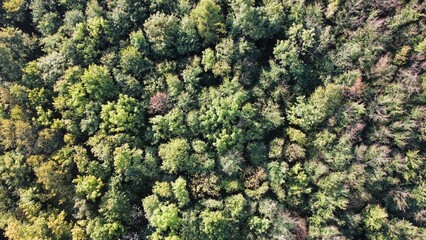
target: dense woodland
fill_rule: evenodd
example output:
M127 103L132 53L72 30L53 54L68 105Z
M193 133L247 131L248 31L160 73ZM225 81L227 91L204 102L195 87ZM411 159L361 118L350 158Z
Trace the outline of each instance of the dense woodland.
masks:
M426 5L423 1L383 0L200 0L0 0L0 232L6 239L120 239L125 240L148 239L215 239L286 239L426 239Z

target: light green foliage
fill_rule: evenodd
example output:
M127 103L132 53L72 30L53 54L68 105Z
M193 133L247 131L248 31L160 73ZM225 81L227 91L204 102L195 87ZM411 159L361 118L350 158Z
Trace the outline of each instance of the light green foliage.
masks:
M161 197L167 197L165 198L171 197L172 191L171 184L168 182L156 182L152 189L152 192L157 195Z
M172 183L172 186L173 192L178 201L179 205L179 207L182 207L186 205L190 200L188 192L186 188L187 188L186 180L184 178L180 177L176 180L176 181Z
M221 9L219 5L213 0L201 0L193 10L191 13L191 17L193 18L197 28L199 34L202 38L205 45L211 44L217 41L220 35L222 35L225 31L224 15L221 13Z
M419 237L423 237L424 236L424 232L414 225L408 221L404 220L401 220L393 219L389 225L389 230L386 236L392 239L415 239Z
M269 103L266 103L262 110L262 115L269 124L267 124L271 126L264 126L270 129L275 129L281 126L284 122L284 118L281 113L279 105L271 102L267 102Z
M73 180L73 181L76 185L76 192L83 195L84 196L88 199L95 201L97 198L101 196L101 189L103 185L103 183L101 179L97 178L94 176L79 176L79 177Z
M333 17L333 16L338 9L340 2L340 0L329 0L328 2L326 14L326 17L329 18Z
M317 88L313 94L307 99L303 97L299 97L297 100L297 105L291 107L289 111L287 116L289 121L293 124L300 126L304 130L308 131L314 128L324 121L327 117L331 115L338 106L342 98L341 92L341 88L338 86L330 84L325 87L321 87Z
M303 69L303 64L300 60L300 56L302 56L307 53L310 48L314 46L315 40L315 34L314 29L304 29L302 24L293 24L288 30L287 34L289 39L285 40L279 40L274 48L273 53L276 58L284 69L284 71L287 71L294 76L297 77L301 76ZM296 44L296 42L300 42L300 44Z
M206 133L209 140L214 141L213 145L217 148L218 153L222 154L226 152L229 148L234 147L237 149L241 148L242 140L242 129L238 128L235 125L236 121L241 114L240 109L247 97L246 92L239 91L220 99L221 92L214 89L212 89L208 92L204 92L205 95L209 94L208 98L212 101L201 108L202 113L198 118L201 130Z
M236 44L233 39L228 38L224 38L220 43L216 45L215 50L215 61L216 61L213 67L212 71L215 76L220 76L224 78L229 79L231 74L232 68L232 66L234 62L235 56L234 49L236 46Z
M241 190L242 190L242 183L237 180L226 180L221 183L223 184L221 184L224 190L229 193L237 192Z
M31 170L24 164L24 156L18 153L14 152L8 152L0 156L0 174L2 183L9 188L16 189L20 186L25 185L28 180L27 177Z
M321 179L318 184L320 190L314 194L310 204L311 208L314 213L310 219L312 223L312 227L311 231L313 236L326 236L333 235L332 229L324 228L326 222L331 219L335 218L335 211L339 209L343 210L347 208L348 202L348 188L344 185L345 175L342 173L337 172L329 175Z
M142 130L143 124L143 112L137 100L126 95L120 94L118 100L115 102L109 102L101 107L102 109L100 117L102 121L100 128L106 132L119 133L123 132L128 133L138 134Z
M264 169L260 167L259 168L253 169L249 169L245 174L245 183L244 181L245 191L246 195L253 199L260 199L269 189L269 185L267 181L266 182L267 175Z
M184 118L184 114L179 108L174 108L164 116L158 115L150 119L154 133L154 139L158 141L162 139L169 139L176 136L183 136L186 131L185 126Z
M105 193L105 194L102 198L102 202L100 205L99 212L102 213L109 222L116 222L120 225L120 221L125 222L129 222L130 218L128 214L131 210L129 195L128 193L118 190L112 189Z
M286 186L288 190L287 191L287 201L290 206L297 206L301 204L303 202L299 199L303 199L302 196L311 193L311 189L309 186L309 180L308 176L304 170L302 169L302 165L298 163L292 167L288 172L287 174L288 174L286 182L288 183Z
M232 233L227 229L231 226L229 226L230 219L225 216L224 215L222 211L207 211L209 210L201 212L201 217L202 220L201 225L201 229L208 239L227 239L227 236Z
M145 213L146 218L150 220L153 215L155 210L159 207L161 203L159 200L157 195L150 195L142 200L142 202Z
M263 38L267 38L274 35L284 24L283 7L282 3L279 1L263 1L260 6L251 0L235 0L231 1L232 17L232 34L247 36L254 40L258 40Z
M84 72L81 78L81 83L82 81L84 91L92 98L97 101L108 99L115 95L115 90L114 82L110 75L110 74L106 68L101 66L95 65L90 65Z
M425 159L423 156L419 155L419 151L415 151L409 150L405 158L405 168L402 172L403 176L406 181L413 181L417 182L424 178L426 172L424 169L425 164L424 166Z
M140 184L142 172L142 164L143 150L134 148L132 150L127 143L121 147L115 149L114 154L114 170L117 174L121 174L125 176L125 180L132 181L136 182Z
M176 173L183 170L188 169L189 164L190 146L186 139L176 138L165 144L160 145L158 154L163 161L161 167L162 169L171 173Z
M94 59L98 58L101 53L100 48L106 44L111 41L110 36L110 23L104 18L95 12L91 14L95 15L90 18L85 22L81 22L76 25L72 36L71 43L74 43L76 52L65 52L71 58L73 58L77 61L81 59L85 64L85 65L89 65L94 62ZM99 8L97 11L101 11Z
M366 208L364 213L365 217L365 220L364 220L367 230L371 231L375 231L380 229L386 222L388 215L384 209L378 205L371 205Z
M426 52L426 38L424 39L416 45L415 50L416 51L420 53L421 53L425 54Z
M272 159L281 159L283 156L283 151L284 139L278 138L274 138L270 143L268 156Z
M210 48L205 49L203 52L202 64L204 65L204 71L213 70L215 62L216 62L215 56L215 52Z
M408 55L411 49L411 47L407 46L403 46L401 50L396 54L394 60L393 59L394 64L399 65L404 65L407 61Z
M139 76L150 67L151 62L139 52L137 48L133 46L129 46L121 51L120 65L125 73L131 74L134 76Z
M237 0L231 2L231 6L234 13L232 22L235 30L238 34L247 35L256 40L260 39L269 34L267 27L268 27L267 17L263 8L255 8L255 1L249 0Z
M87 224L87 232L90 236L90 238L98 240L105 239L114 239L123 233L124 229L124 226L117 222L107 222L103 219L98 217L89 221Z
M236 220L242 217L245 213L246 200L241 193L237 195L234 195L229 197L225 199L225 207L224 209L229 215L232 219Z
M306 143L306 134L299 130L294 128L288 128L287 131L287 133L289 137L290 141L292 141L302 145Z
M268 229L270 228L271 222L270 220L265 218L261 218L257 216L253 216L249 221L249 226L250 230L255 232L255 234L257 234L261 235L267 232Z
M276 194L279 200L283 201L286 195L286 192L284 188L283 189L283 184L285 184L287 172L288 170L288 165L284 162L271 162L269 163L268 164L268 177L272 191Z
M133 47L136 47L138 51L142 51L147 49L148 45L148 43L144 34L142 30L138 30L130 33L129 37L130 43Z
M170 205L161 205L156 209L153 211L152 215L149 220L150 220L150 224L158 229L158 231L165 231L169 228L172 232L178 229L180 225L182 220L179 216L179 211L177 207L173 204L168 204Z
M417 20L421 15L416 9L414 9L412 4L407 4L400 12L391 19L390 27L393 29L397 29L402 26L410 22L413 22Z

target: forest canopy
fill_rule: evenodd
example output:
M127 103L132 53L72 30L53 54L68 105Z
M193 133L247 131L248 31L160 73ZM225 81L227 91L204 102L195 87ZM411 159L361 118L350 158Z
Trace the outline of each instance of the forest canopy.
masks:
M127 240L230 239L378 239L426 239L426 4L419 0L127 0L0 0L0 238L21 240L44 239L96 240L119 239Z

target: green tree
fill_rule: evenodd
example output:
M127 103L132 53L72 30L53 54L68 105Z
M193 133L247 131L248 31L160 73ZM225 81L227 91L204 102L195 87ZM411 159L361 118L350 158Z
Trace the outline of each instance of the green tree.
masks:
M0 164L1 162L0 172L2 185L7 186L7 187L16 191L21 188L25 187L30 179L27 177L30 172L30 168L25 164L24 160L24 156L18 153L14 152L8 152L0 156Z
M201 0L193 10L191 13L191 17L193 18L196 25L198 31L202 39L203 39L204 45L209 45L217 41L221 35L225 33L225 23L223 14L222 14L220 6L213 0Z
M137 134L141 133L144 125L142 121L144 116L142 108L137 100L126 95L120 94L118 100L115 102L109 102L102 106L102 109L100 117L102 121L100 125L100 129L112 133L124 133Z
M255 1L247 0L237 0L231 2L231 7L233 11L233 17L232 22L233 30L239 35L245 35L250 37L255 40L258 40L268 35L269 35L268 23L268 19L265 12L263 8L259 8L255 7Z
M83 195L84 196L88 199L95 201L97 198L101 196L101 189L103 185L103 183L101 179L97 178L94 176L80 176L72 181L77 184L76 185L76 192Z
M158 153L163 162L162 163L161 168L166 171L170 173L177 173L188 169L192 166L189 164L190 160L190 146L186 139L176 138L169 141L168 143L160 145Z
M188 16L184 16L181 20L181 23L177 39L177 52L180 54L187 54L189 53L198 51L201 47L200 38L198 34L194 20Z
M178 203L179 207L183 207L187 204L188 204L190 200L188 192L186 188L187 188L186 180L184 178L180 177L179 177L176 181L172 183L172 186L173 192L178 201Z
M224 215L225 214L221 211L212 211L206 210L202 212L201 211L200 217L201 215L201 230L205 235L208 239L228 239L232 232L229 225L230 221L230 219Z
M121 53L120 64L122 68L124 73L130 74L136 77L142 76L140 75L149 68L151 64L150 60L143 56L143 54L137 50L137 48L133 46L129 46L121 51Z
M152 49L157 55L162 57L173 56L176 54L176 43L179 31L178 18L174 15L167 15L163 13L157 12L156 14L152 15L148 18L144 24L144 30Z
M84 89L90 96L92 98L96 101L105 101L105 99L109 99L115 95L115 84L108 71L105 67L96 65L90 65L84 72L81 77L81 81L84 87Z
M300 126L304 130L309 130L314 129L324 121L338 107L342 98L342 92L340 87L335 85L330 84L325 87L319 87L307 100L303 97L299 97L297 100L297 105L293 106L289 109L287 117L289 121L293 124Z

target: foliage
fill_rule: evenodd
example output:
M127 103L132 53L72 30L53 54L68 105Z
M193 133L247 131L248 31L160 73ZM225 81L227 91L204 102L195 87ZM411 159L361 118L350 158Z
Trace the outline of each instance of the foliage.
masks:
M248 239L426 239L426 11L424 1L358 1L336 0L321 1L243 0L107 0L1 0L0 5L0 239Z
M201 0L193 10L191 13L191 17L193 18L197 28L198 32L203 40L204 44L207 45L211 44L215 42L219 39L219 36L225 32L224 16L222 14L220 6L213 0Z
M184 139L172 139L168 143L160 145L158 154L163 161L162 165L162 169L171 173L177 173L178 171L185 170L189 164L190 158L189 160L190 152L190 146L188 142Z

